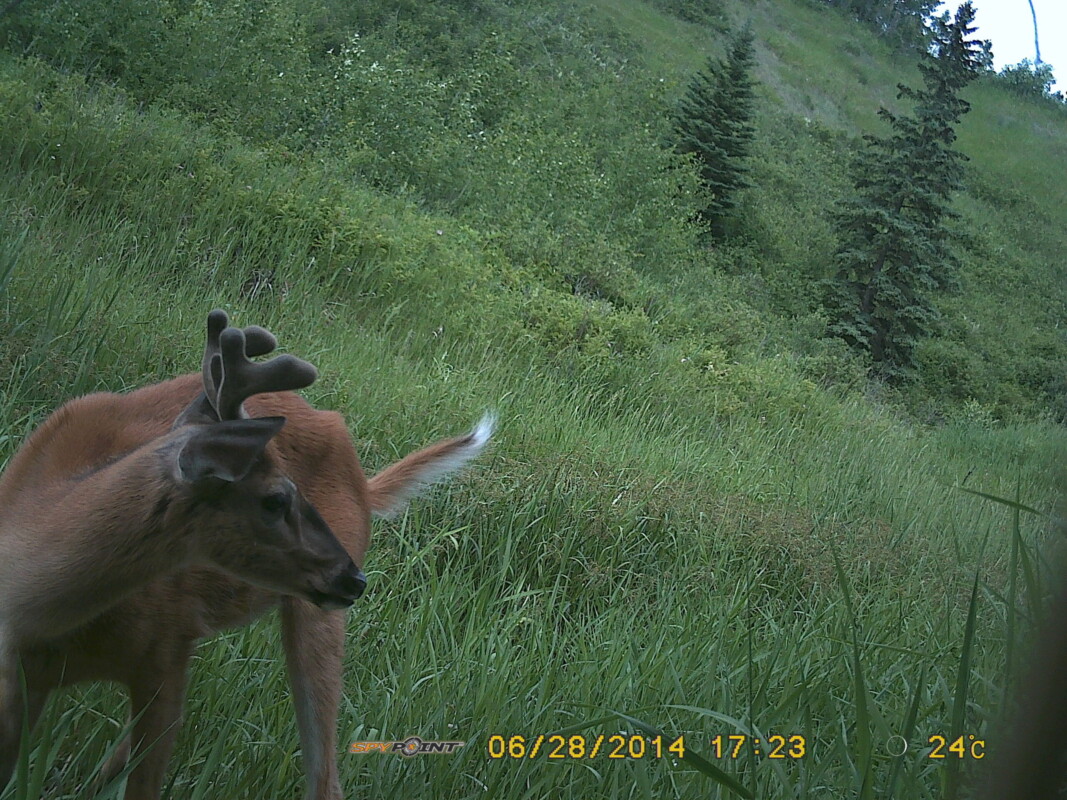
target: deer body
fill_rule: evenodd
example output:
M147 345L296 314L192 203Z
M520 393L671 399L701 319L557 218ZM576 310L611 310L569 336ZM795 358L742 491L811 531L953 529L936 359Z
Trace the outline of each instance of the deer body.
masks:
M487 423L467 436L444 440L407 457L367 481L341 415L315 409L290 391L273 391L244 398L222 419L204 423L200 416L209 358L202 375L187 375L126 394L99 394L73 400L47 419L12 460L0 483L0 790L6 782L16 757L24 714L31 727L52 688L87 680L114 680L129 687L132 715L142 715L105 772L121 771L132 749L150 748L128 777L125 800L158 799L181 714L188 662L198 641L223 629L243 625L280 602L283 639L308 782L307 800L341 800L336 770L336 714L340 697L345 605L362 591L360 565L369 542L371 512L388 513L421 487L476 455L490 435ZM267 438L247 475L230 482L215 478L216 460L229 458L229 427L240 437ZM298 517L297 534L288 538L243 530L258 515L276 526L275 494L290 502L284 518ZM209 460L208 493L189 502L173 472L203 471L201 460ZM21 660L28 687L24 704L16 673ZM258 487L249 500L233 489L249 481ZM188 443L209 437L201 452ZM231 515L218 522L218 505Z

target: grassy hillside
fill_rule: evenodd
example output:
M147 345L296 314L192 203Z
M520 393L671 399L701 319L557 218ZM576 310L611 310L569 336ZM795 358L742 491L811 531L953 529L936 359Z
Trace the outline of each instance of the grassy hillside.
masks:
M946 333L923 347L920 381L900 391L868 382L864 364L826 333L812 283L829 273L832 204L849 189L849 156L915 67L860 28L811 2L721 3L695 19L683 3L313 3L299 8L274 0L218 5L157 0L34 4L0 22L0 352L11 376L0 396L4 457L62 399L96 389L122 390L196 367L205 312L221 305L240 323L263 323L323 374L307 395L318 405L343 411L369 471L496 408L502 425L492 452L467 478L378 529L366 569L372 588L352 614L340 739L466 739L460 755L428 759L341 755L343 782L353 797L728 797L730 792L683 760L493 760L487 750L490 735L639 731L617 711L667 731L761 796L957 797L985 764L927 759L931 734L990 736L998 730L1046 578L1041 546L1050 530L1062 447L1066 201L1053 169L1067 148L1063 114L979 84L959 145L970 156L967 191L958 198L964 288L944 303ZM302 776L276 626L271 618L201 648L172 776L174 797L299 797ZM713 248L693 222L701 191L689 167L666 148L671 104L729 27L748 18L756 31L762 81L757 154L733 239ZM61 699L32 756L47 768L40 797L76 797L122 719L117 694L88 686ZM791 759L714 757L713 736L805 736L806 755ZM1022 500L1031 515L960 489ZM895 758L885 744L898 734L911 749ZM34 787L12 785L0 798L34 796Z

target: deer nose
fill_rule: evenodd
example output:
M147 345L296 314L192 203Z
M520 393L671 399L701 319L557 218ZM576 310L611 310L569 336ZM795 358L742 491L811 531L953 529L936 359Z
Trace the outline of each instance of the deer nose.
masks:
M348 598L357 599L362 596L366 588L366 577L362 570L354 564L350 564L347 568L336 576L332 582L331 589L332 593Z

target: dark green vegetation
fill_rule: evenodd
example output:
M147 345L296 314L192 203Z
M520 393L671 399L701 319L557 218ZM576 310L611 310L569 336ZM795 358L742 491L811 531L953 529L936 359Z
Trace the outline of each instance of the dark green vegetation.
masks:
M832 318L831 331L870 356L880 377L903 379L913 370L915 344L935 334L940 321L934 295L957 286L958 259L947 223L959 218L950 206L954 193L962 187L962 154L953 149L958 125L971 106L959 93L979 75L979 42L973 38L974 7L968 3L959 7L954 20L934 23L929 50L922 53L919 67L924 88L916 89L900 84L898 99L905 99L915 106L912 115L896 115L883 108L879 112L893 132L888 136L865 135L866 146L853 166L855 193L842 201L842 211L836 216L838 249L834 256L839 270L829 285L827 308Z
M1035 65L1028 59L1023 59L1020 63L1004 67L997 75L997 79L1016 93L1023 97L1057 103L1066 102L1062 92L1052 92L1052 86L1055 82L1052 66L1045 62Z
M923 758L930 734L993 734L1042 589L1036 545L1048 531L1064 412L1067 196L1062 192L1067 133L1059 107L1022 101L991 81L971 85L956 147L970 158L955 202L959 289L940 301L944 332L915 346L915 380L898 390L867 380L867 365L828 333L818 282L835 274L833 210L852 192L849 166L866 133L887 134L877 108L910 114L895 84L920 85L914 59L817 1L479 3L96 0L26 1L0 24L7 53L0 61L0 350L10 377L0 398L5 454L61 399L97 388L121 389L196 368L205 311L223 304L239 324L262 323L322 371L310 399L345 413L370 470L495 408L503 421L495 450L470 477L379 530L366 568L372 587L353 615L341 740L433 738L470 741L460 756L412 759L343 756L343 779L354 797L704 797L725 792L683 762L490 761L488 735L550 733L621 711L689 739L707 757L714 734L806 735L807 755L799 760L719 759L716 764L765 797L956 797L976 765ZM301 775L277 632L271 620L202 648L173 775L173 796L297 798ZM695 220L707 197L693 168L669 147L672 111L692 75L750 20L757 53L756 137L731 239L711 248ZM117 731L118 703L105 689L83 688L62 703L35 759L57 750L44 775L50 797L72 796ZM965 493L957 485L1024 501L1038 516ZM911 742L907 756L894 759L885 743L896 733ZM623 721L588 732L634 731Z
M754 114L754 84L751 74L755 56L752 32L745 27L729 41L727 57L720 59L710 58L705 68L692 78L675 112L675 146L680 153L694 156L703 187L709 194L707 205L699 212L708 225L722 231L726 215L736 206L736 194L751 185L745 181L746 163L756 131L752 122Z
M938 0L824 0L828 5L838 9L866 25L878 35L897 45L908 47L917 47L926 34L924 24L941 4Z

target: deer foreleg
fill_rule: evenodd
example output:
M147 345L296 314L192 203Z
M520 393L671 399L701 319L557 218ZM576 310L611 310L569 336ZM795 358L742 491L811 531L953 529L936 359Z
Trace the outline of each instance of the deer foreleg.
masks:
M341 674L343 651L344 613L323 611L300 599L285 597L282 602L282 631L288 670L300 737L307 784L306 800L343 800L337 772L336 747L337 716L342 686Z
M129 680L132 718L136 718L130 740L121 743L104 773L115 774L125 766L126 756L140 759L129 773L124 800L158 800L167 768L181 722L187 677L186 672L191 649L184 647L162 659L151 659L142 665L142 669Z
M17 760L24 726L32 731L49 693L47 689L34 686L28 677L24 695L16 659L11 658L0 660L0 794L7 785Z

